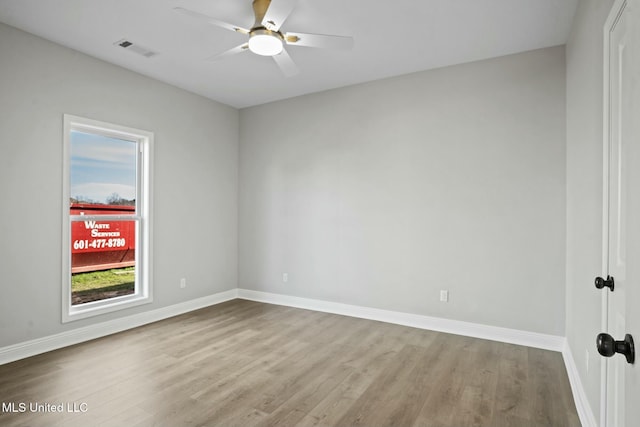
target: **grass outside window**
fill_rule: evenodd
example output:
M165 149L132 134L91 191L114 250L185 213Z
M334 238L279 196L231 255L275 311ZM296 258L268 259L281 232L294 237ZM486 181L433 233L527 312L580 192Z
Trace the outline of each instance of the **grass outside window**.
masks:
M124 268L73 274L71 282L72 294L72 304L74 305L126 295L135 293L135 267Z

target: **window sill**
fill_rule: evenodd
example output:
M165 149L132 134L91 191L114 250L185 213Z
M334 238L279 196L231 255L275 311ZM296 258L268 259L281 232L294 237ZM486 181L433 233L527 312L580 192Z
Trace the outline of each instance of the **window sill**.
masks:
M88 318L112 312L118 311L137 306L151 303L153 300L151 296L137 295L129 295L127 296L117 297L106 300L91 302L69 307L68 311L63 314L62 322L65 323Z

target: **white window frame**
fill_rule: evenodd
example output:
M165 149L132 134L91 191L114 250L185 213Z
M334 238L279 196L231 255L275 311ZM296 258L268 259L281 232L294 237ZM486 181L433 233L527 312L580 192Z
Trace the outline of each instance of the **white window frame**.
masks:
M91 317L153 302L152 281L152 208L152 156L154 133L114 124L67 114L64 114L63 180L62 263L62 323ZM80 131L135 142L138 146L137 167L136 210L135 215L120 216L116 218L101 215L100 219L135 220L137 225L136 230L136 245L135 290L133 294L80 304L73 306L71 295L71 222L80 218L69 214L71 153L70 136L72 131Z

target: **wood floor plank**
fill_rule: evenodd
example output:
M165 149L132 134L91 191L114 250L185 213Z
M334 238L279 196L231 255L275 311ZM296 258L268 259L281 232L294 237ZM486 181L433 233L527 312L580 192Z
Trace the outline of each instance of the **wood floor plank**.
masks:
M430 366L431 374L431 391L425 399L415 420L412 425L417 426L440 426L457 425L461 422L455 419L462 409L461 404L461 399L464 388L464 382L467 376L476 368L472 361L473 352L466 349L471 339L443 334L441 339L435 343L431 350L436 354Z
M262 427L283 426L287 426L296 425L335 388L347 377L353 372L353 368L341 365L335 369L311 379L305 386L289 394L282 404L258 425Z
M565 409L575 406L570 391L570 386L564 373L564 367L552 351L528 348L531 377L533 379L532 396L533 404L531 416L532 421L539 425L549 424L554 422L558 425L567 426L580 426L579 419Z
M349 409L343 417L338 421L338 425L363 425L367 426L380 425L411 425L416 416L406 412L411 411L416 413L420 410L421 404L415 409L416 401L422 402L424 387L428 384L423 371L428 369L430 358L434 355L426 348L410 345L406 345L391 362L388 367L364 392Z
M530 420L532 408L530 398L533 385L533 378L530 377L528 366L528 357L527 348L508 344L502 347L499 358L498 377L498 384L496 394L495 417L504 420Z
M357 359L352 357L346 365L356 369L333 390L300 421L300 425L315 426L336 426L347 411L382 372L389 367L391 362L396 356L398 351L392 350L388 347L380 345L368 353L374 357ZM381 342L377 338L374 342Z
M138 426L354 426L580 426L561 354L553 352L319 312L241 300L233 300L121 333L0 366L0 403L86 403L87 413L0 412L0 426Z
M476 340L475 342L481 345L480 350L471 353L472 367L467 374L457 414L454 420L462 426L490 426L492 423L494 403L497 386L498 360L498 347L495 342L488 341Z

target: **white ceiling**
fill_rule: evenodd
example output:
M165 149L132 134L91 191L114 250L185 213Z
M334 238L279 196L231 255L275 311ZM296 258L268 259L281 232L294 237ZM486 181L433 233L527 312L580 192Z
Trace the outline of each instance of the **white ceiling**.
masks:
M351 52L289 46L287 50L300 69L300 74L285 78L271 58L259 56L246 52L218 62L204 61L209 57L243 43L247 36L191 19L174 11L173 7L183 7L247 28L253 25L252 0L0 0L0 21L63 45L226 104L240 108L382 78L562 44L566 42L578 0L301 0L282 27L282 31L290 31L354 36L355 44ZM156 57L144 58L113 44L124 37L158 53Z

